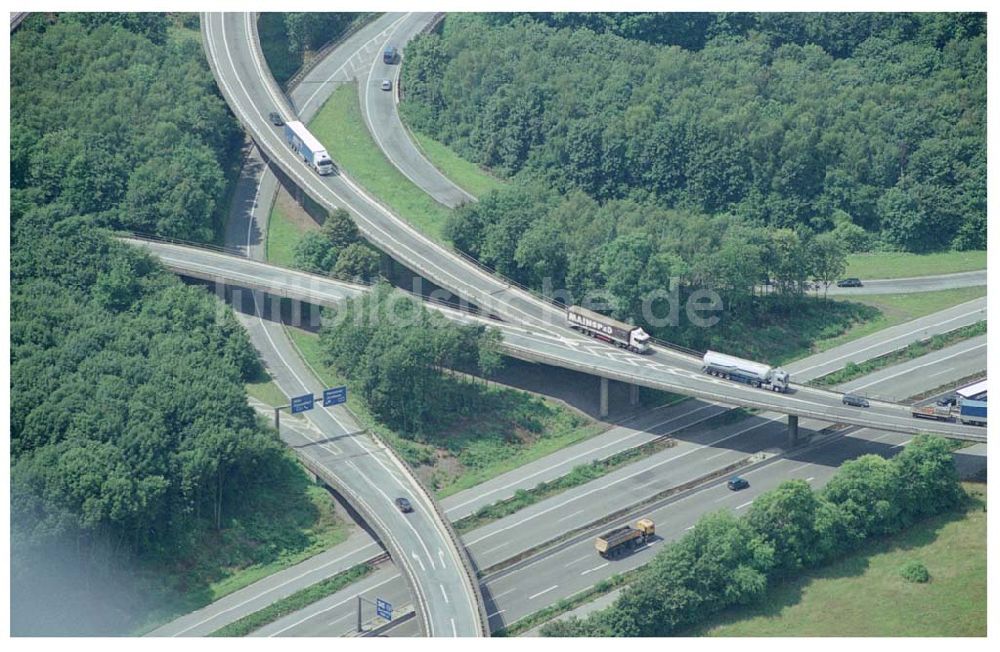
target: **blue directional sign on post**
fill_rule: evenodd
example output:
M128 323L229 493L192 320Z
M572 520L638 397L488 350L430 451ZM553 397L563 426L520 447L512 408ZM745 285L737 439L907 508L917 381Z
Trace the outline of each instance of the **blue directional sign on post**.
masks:
M291 412L295 414L314 409L314 396L311 394L299 396L291 398Z
M392 616L392 605L386 601L385 601L380 598L376 598L376 615L387 620L391 620Z
M345 403L347 399L347 389L345 385L340 387L331 388L323 390L323 406L327 407Z

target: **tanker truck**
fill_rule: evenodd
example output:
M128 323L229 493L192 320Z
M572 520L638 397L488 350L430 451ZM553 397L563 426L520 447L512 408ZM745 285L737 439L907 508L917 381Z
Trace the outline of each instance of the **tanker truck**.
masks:
M567 322L570 327L587 335L637 353L644 353L648 351L650 336L640 327L636 327L584 308L577 306L570 306L566 312Z
M790 379L789 374L780 368L773 368L765 364L747 360L709 350L704 354L702 370L706 373L722 378L778 392L787 392Z

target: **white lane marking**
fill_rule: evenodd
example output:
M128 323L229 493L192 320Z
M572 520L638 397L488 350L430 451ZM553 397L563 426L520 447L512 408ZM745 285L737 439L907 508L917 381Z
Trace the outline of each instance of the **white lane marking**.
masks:
M731 450L723 450L723 451L712 456L707 458L707 461L715 459L722 456L734 452Z
M593 554L588 554L583 556L582 556L571 561L563 567L568 567L577 563L581 561L591 559Z
M788 471L789 475L793 474L800 470L804 469L812 465L812 463L805 463L792 469Z
M515 588L510 589L501 593L497 594L493 596L494 600L498 599L503 596L510 594L517 590L516 586Z
M572 512L572 513L558 519L557 522L560 522L567 519L572 518L586 511L586 508L585 508Z
M895 445L894 448L897 447L902 447L912 442L912 439L907 439L907 440L901 443Z
M755 501L751 500L736 507L737 508L734 509L739 510L750 505Z
M692 525L685 528L685 531L691 530L695 528L695 525Z
M814 481L815 479L815 477L808 477L810 478L806 478L806 482L808 483Z
M420 566L422 572L426 572L426 569L421 559L418 554L414 551L411 551L411 555L413 559L417 561Z
M502 609L495 612L488 614L488 619L503 613L506 612L506 609Z
M481 554L485 555L491 552L493 552L510 544L513 541L507 541L503 543L483 551Z
M446 592L445 588L443 584L439 584L439 587L446 604L450 604L450 601Z
M728 499L732 497L732 494L726 494L719 498L714 500L715 503L721 502Z
M581 572L581 576L583 576L601 569L606 567L610 565L610 561L605 563L598 566Z
M442 569L446 569L447 567L445 563L444 554L443 550L440 548L438 548L438 555Z
M551 591L557 588L559 585L554 585L550 587L532 595L528 597L529 600L533 599Z
M450 619L452 630L452 636L454 637L458 637L456 625L454 618Z

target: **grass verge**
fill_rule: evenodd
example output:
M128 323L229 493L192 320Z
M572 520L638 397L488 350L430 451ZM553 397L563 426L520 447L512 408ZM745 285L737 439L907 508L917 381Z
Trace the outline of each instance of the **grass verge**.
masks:
M357 83L352 82L341 86L334 92L309 124L310 130L327 148L331 156L347 173L392 210L425 234L437 240L442 240L443 226L451 210L438 203L398 171L383 154L369 132L361 114Z
M867 544L857 553L772 588L759 604L723 612L709 623L683 635L744 636L986 636L986 484L964 483L970 498L970 507L964 512L943 514L917 524L901 534ZM930 572L929 583L910 583L899 575L904 563L922 562Z
M812 350L797 357L803 357L807 354L821 352L874 333L881 330L961 304L986 295L986 286L980 286L930 292L882 295L859 296L852 299L842 299L838 297L836 301L847 301L863 304L878 310L882 314L872 319L858 322L846 330L834 336L817 340L814 344ZM796 358L783 359L784 363Z
M429 161L449 179L457 185L472 195L478 198L492 191L504 187L506 183L482 169L477 165L464 159L446 145L423 133L410 131L419 147Z
M949 251L940 253L920 254L893 252L883 252L867 254L852 254L847 257L847 270L844 276L865 279L884 279L946 274L986 269L987 260L986 251Z
M349 391L347 405L365 428L375 431L415 468L416 473L442 498L473 486L593 436L606 429L603 425L590 421L559 405L521 391L498 387L491 387L485 390L491 395L487 407L474 419L454 424L429 441L417 441L406 439L378 423L357 394ZM303 358L327 386L350 385L337 371L324 364L318 338L315 334L288 327L287 332ZM518 425L522 420L534 424L530 433L523 432Z
M373 571L372 565L365 563L355 566L332 577L325 579L280 600L258 611L248 615L213 632L210 637L240 637L248 635L264 626L333 594L350 584L361 579Z
M302 225L291 218L288 214L287 202L281 202L276 200L272 206L268 221L266 243L266 259L272 263L290 268L294 268L295 252L295 247L301 237L307 231ZM282 189L278 193L285 193Z
M847 382L895 364L916 358L968 339L985 334L987 330L986 320L948 332L936 335L929 339L911 344L904 348L860 363L849 362L844 368L816 379L811 383L819 386L831 386Z

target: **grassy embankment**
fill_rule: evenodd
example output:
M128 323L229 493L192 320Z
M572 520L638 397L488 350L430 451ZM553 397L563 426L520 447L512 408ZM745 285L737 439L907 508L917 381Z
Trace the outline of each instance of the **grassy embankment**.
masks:
M361 115L357 83L349 83L337 88L308 126L314 135L326 146L331 156L348 175L392 210L425 234L436 240L442 240L442 228L451 210L438 203L398 171L384 155L372 137Z
M929 519L896 536L869 543L858 553L774 587L759 604L725 612L687 635L740 636L986 636L986 484L966 484L965 488L973 498L971 507L965 513L949 513ZM900 568L909 561L921 561L931 573L929 583L910 583L900 576Z
M176 589L163 595L156 611L148 614L133 633L143 633L182 614L189 613L272 574L297 564L344 541L349 533L349 525L335 514L333 497L320 486L313 484L289 451L289 462L283 477L275 478L268 490L259 492L235 514L230 517L219 532L208 531L196 547L197 552L183 561L183 568L161 569L156 574L167 573L176 579Z
M349 393L348 405L366 428L376 431L416 468L417 473L433 488L439 497L444 497L473 486L597 434L603 427L554 403L521 391L491 386L487 406L473 419L454 424L424 441L411 441L378 424L357 394ZM327 386L347 384L345 379L323 362L317 335L289 327L288 332L303 357ZM535 424L530 430L521 426L528 422Z
M896 252L883 252L867 254L850 254L847 260L848 266L844 276L865 279L885 279L935 275L981 270L985 270L987 261L986 251L950 251L938 253L919 254Z
M464 159L446 145L425 134L413 131L412 134L417 144L428 160L448 178L461 188L478 198L493 190L497 190L504 186L505 182L493 176L475 164Z
M833 336L817 340L810 351L802 352L798 355L780 360L784 362L812 353L821 352L890 327L907 322L986 295L986 286L980 286L919 293L859 296L853 299L837 299L837 301L849 301L869 306L877 310L879 314L871 319L855 322L842 332Z

